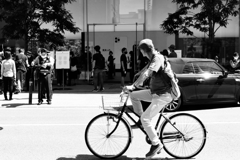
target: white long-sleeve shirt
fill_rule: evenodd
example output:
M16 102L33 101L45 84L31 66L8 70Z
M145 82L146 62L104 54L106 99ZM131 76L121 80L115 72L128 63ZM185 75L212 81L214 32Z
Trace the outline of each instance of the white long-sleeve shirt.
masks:
M1 75L4 77L12 77L16 78L16 69L15 62L11 59L6 60L6 59L2 61L1 71Z

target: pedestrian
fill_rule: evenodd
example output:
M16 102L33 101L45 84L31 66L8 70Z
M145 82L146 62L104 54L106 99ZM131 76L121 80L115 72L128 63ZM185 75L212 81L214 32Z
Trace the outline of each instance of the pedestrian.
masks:
M129 75L130 79L130 83L133 83L134 76L135 72L135 68L134 59L135 61L134 52L132 51L129 52L130 57L129 62L129 66L130 70Z
M167 57L168 57L168 52L165 48L164 50L160 52L161 54Z
M128 52L126 48L122 48L122 54L120 58L121 70L121 87L124 87L125 85L125 78L127 74L127 56L126 55Z
M5 58L2 62L1 69L1 79L3 79L4 86L3 93L4 91L4 96L5 100L11 100L12 100L13 88L14 83L14 79L16 79L16 70L15 61L11 59L11 53L8 49L8 51L5 51ZM9 92L9 99L8 99L7 92Z
M0 57L0 95L3 94L3 85L1 72L2 62L3 59L1 55Z
M68 77L68 81L69 79L68 85L70 86L72 85L72 81L73 81L73 85L76 85L77 78L78 74L77 61L77 57L75 56L73 51L70 51L70 69L68 73L69 74Z
M156 130L152 124L151 121L162 109L165 105L171 102L173 98L172 98L170 93L171 85L170 79L168 78L166 73L164 73L165 63L165 59L163 55L158 53L154 48L152 40L148 39L144 39L140 41L139 48L143 55L143 56L147 57L150 61L145 70L140 74L139 78L135 81L133 85L124 87L123 91L133 90L137 87L143 84L144 80L151 77L150 84L150 89L134 91L133 92L129 92L134 111L140 116L140 120L137 123L143 126L143 127L152 143L150 150L146 155L146 159L153 157L157 153L161 151L162 145L157 134ZM151 103L147 109L143 112L141 101L143 100ZM137 128L134 124L131 128ZM169 65L171 63L166 63Z
M177 55L175 51L175 45L171 44L173 45L171 45L168 47L170 52L168 56L170 58L177 58Z
M29 91L29 84L31 77L32 75L33 77L32 68L28 68L26 74L26 82L25 80L26 91ZM28 64L31 64L34 59L34 57L31 51L28 51L26 57L27 55L28 60Z
M94 47L96 53L93 56L93 79L94 89L91 91L95 92L102 91L104 90L103 74L105 67L105 59L100 50L101 49L99 45L98 45Z
M91 47L87 46L86 45L84 53L81 55L81 61L82 67L85 72L88 71L92 71L92 54L90 50L90 48Z
M33 61L31 65L33 66L37 66L38 70L38 105L41 105L43 102L43 93L44 89L45 89L47 97L47 103L50 104L52 103L52 73L54 63L54 59L48 55L49 51L48 50L44 48L41 48L37 51L39 52L39 56Z
M29 66L28 62L28 58L23 52L21 49L17 49L18 52L15 57L16 68L17 72L17 77L16 79L20 93L23 89L24 90L26 79L26 75L27 69Z
M239 64L240 60L239 57L239 53L238 52L234 52L232 59L230 59L230 63L229 61L231 67L230 70L230 71L234 73L238 68L239 70L240 65Z
M115 73L114 68L114 62L115 58L113 57L113 53L110 49L109 53L108 62L107 61L108 65L108 77L109 79L113 79L114 75L114 71Z

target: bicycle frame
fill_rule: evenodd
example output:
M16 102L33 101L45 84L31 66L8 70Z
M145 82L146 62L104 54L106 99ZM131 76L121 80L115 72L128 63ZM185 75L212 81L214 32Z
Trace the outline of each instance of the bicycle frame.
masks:
M139 118L140 118L140 116L134 112L135 111L127 106L127 102L129 98L129 94L128 94L125 102L124 103L124 104L121 110L118 115L119 118L117 123L115 127L107 136L108 137L110 137L113 132L114 134L114 132L117 128L119 124L120 120L125 112L125 115L126 113L127 117L131 119L132 121L133 122L140 128L143 133L147 136L147 134L142 126L138 124L136 120L126 111L129 110L135 115ZM155 130L156 129L158 134L159 134L160 128L160 122L162 117L176 129L177 133L180 133L184 138L184 134L175 127L175 123L174 125L163 113L166 107L166 105L161 111L155 126ZM171 138L173 137L164 137L164 139ZM169 133L169 135L172 135L172 133ZM175 132L174 134L176 134Z

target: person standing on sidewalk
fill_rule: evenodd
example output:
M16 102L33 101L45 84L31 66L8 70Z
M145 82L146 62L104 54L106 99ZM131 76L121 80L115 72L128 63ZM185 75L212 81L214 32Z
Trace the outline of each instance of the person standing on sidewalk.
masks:
M3 86L2 77L1 73L2 61L3 60L1 54L0 57L0 95L3 94Z
M126 48L122 48L122 54L120 58L121 70L121 87L124 87L125 85L125 78L127 74L127 58L126 54L128 53Z
M13 89L14 81L15 77L16 79L16 70L15 61L11 59L11 52L9 51L5 51L5 60L3 60L1 67L1 79L3 79L4 87L4 96L5 100L11 100L12 100ZM9 99L8 99L7 94L8 90L9 92Z
M171 44L173 45L171 45L168 47L170 52L168 56L170 58L177 58L177 55L175 51L175 45Z
M37 66L38 70L38 79L39 77L38 84L38 105L41 105L43 102L43 93L44 89L45 89L47 97L47 103L50 104L51 104L52 100L52 71L54 63L54 59L48 55L49 51L44 48L40 48L39 51L40 55L33 61L31 65L33 66Z
M16 55L15 60L17 72L17 77L16 79L20 93L23 89L24 90L26 79L26 75L27 69L29 66L28 61L28 57L25 55L24 54L22 50L20 49L19 49L17 54Z
M115 58L113 56L113 52L111 51L109 51L108 64L108 77L109 79L113 79L114 76L113 75L115 71L114 70L114 62Z
M149 77L151 77L150 85L150 89L136 91L130 92L130 97L134 110L140 117L140 121L138 123L143 125L143 127L146 132L152 143L150 150L146 155L146 158L150 158L161 151L162 145L157 134L157 132L151 122L151 121L162 109L166 105L171 102L173 98L170 93L171 85L168 75L164 73L165 64L165 60L164 56L155 50L152 40L148 39L144 39L140 41L139 48L143 55L143 56L147 57L150 61L146 69L142 72L137 80L130 86L123 87L123 91L127 91L132 90L137 87L142 85L145 80ZM141 100L146 101L151 103L147 109L143 113L142 103L141 105ZM137 128L133 124L132 128ZM170 66L170 63L166 64Z
M103 83L104 83L103 80L103 72L105 68L105 59L104 57L101 53L100 49L101 49L99 45L95 46L94 48L96 52L93 56L93 79L94 87L93 92L103 91L104 90ZM98 86L98 82L99 84L99 89Z

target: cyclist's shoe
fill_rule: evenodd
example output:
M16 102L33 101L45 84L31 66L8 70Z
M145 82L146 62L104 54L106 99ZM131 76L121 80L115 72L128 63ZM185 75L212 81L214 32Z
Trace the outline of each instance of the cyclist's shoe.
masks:
M139 128L139 126L142 126L142 124L140 120L138 120L137 124L131 125L131 127L132 129L138 129ZM138 124L138 125L137 125Z
M156 145L152 145L149 152L146 154L146 159L149 159L153 157L154 155L159 154L162 148L162 145L160 144Z

